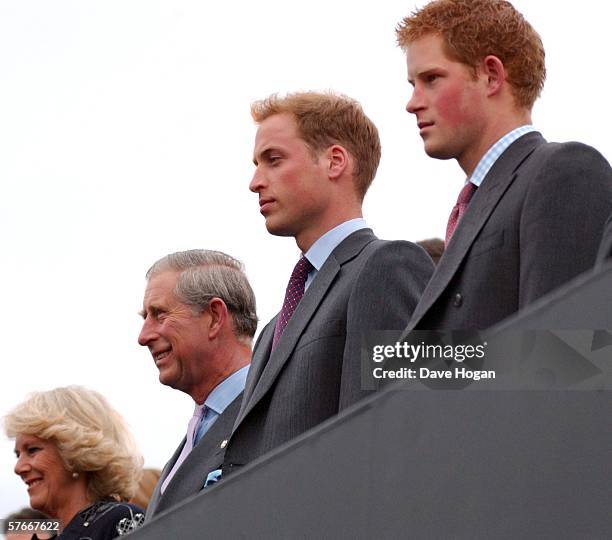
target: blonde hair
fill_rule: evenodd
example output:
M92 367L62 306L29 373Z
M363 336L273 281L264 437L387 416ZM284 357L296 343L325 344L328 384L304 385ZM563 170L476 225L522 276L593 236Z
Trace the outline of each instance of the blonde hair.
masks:
M265 99L254 102L251 106L251 115L255 122L260 123L270 116L278 114L290 114L296 122L299 135L314 155L335 144L342 146L351 154L355 161L354 184L357 193L362 200L374 177L381 157L381 146L378 131L374 124L365 114L360 104L355 100L341 94L310 92L290 93L283 97L274 94Z
M93 501L108 498L127 500L135 493L140 476L143 462L133 438L120 414L112 408L106 399L99 393L79 386L67 386L43 392L35 392L25 401L13 409L4 419L5 432L10 439L22 434L31 435L51 441L56 445L68 471L86 474L88 479L88 494Z
M142 476L139 482L136 492L129 502L144 509L146 509L161 475L161 470L153 468L145 468L142 472Z

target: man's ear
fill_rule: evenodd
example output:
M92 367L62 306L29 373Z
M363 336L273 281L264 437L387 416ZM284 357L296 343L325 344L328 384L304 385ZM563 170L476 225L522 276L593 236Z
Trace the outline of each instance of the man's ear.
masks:
M482 64L483 73L486 78L487 90L487 96L493 96L499 93L503 87L507 77L506 71L503 64L499 58L493 55L485 57Z
M208 329L209 339L213 339L218 336L226 321L229 315L227 306L222 299L215 297L211 299L206 310L210 315L210 321Z
M334 144L327 149L326 153L326 157L328 160L328 175L330 179L335 180L342 176L346 169L346 168L350 166L350 160L349 155L346 149L340 145Z

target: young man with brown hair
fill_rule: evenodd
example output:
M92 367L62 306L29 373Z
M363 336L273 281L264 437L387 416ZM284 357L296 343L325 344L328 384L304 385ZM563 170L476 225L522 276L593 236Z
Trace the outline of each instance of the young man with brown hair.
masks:
M224 476L283 443L314 427L364 396L361 381L361 348L363 335L372 330L401 330L412 312L433 270L433 263L420 247L406 241L384 241L377 239L362 218L362 200L374 176L381 155L377 129L354 100L341 95L310 92L272 97L252 105L252 116L259 125L255 141L253 161L256 169L249 188L258 195L260 211L270 234L294 237L302 254L291 277L280 313L263 330L255 346L242 404L233 432L227 443L223 471Z

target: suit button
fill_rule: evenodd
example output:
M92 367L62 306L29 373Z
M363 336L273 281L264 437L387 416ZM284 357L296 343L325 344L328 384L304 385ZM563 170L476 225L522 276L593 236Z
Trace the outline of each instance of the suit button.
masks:
M463 299L463 298L461 293L457 293L454 297L453 301L453 305L456 307L460 307L462 305Z

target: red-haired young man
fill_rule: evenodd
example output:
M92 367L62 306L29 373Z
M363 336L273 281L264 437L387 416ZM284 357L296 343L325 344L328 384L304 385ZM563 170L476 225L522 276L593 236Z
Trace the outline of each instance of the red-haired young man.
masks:
M593 266L604 224L612 209L612 169L599 152L581 143L547 143L531 124L531 107L543 88L545 76L544 49L538 34L510 3L502 0L434 0L404 19L397 29L398 41L407 57L408 79L413 89L406 108L415 118L427 154L436 159L456 159L465 174L463 187L448 222L445 252L414 313L405 332L415 329L486 329Z

